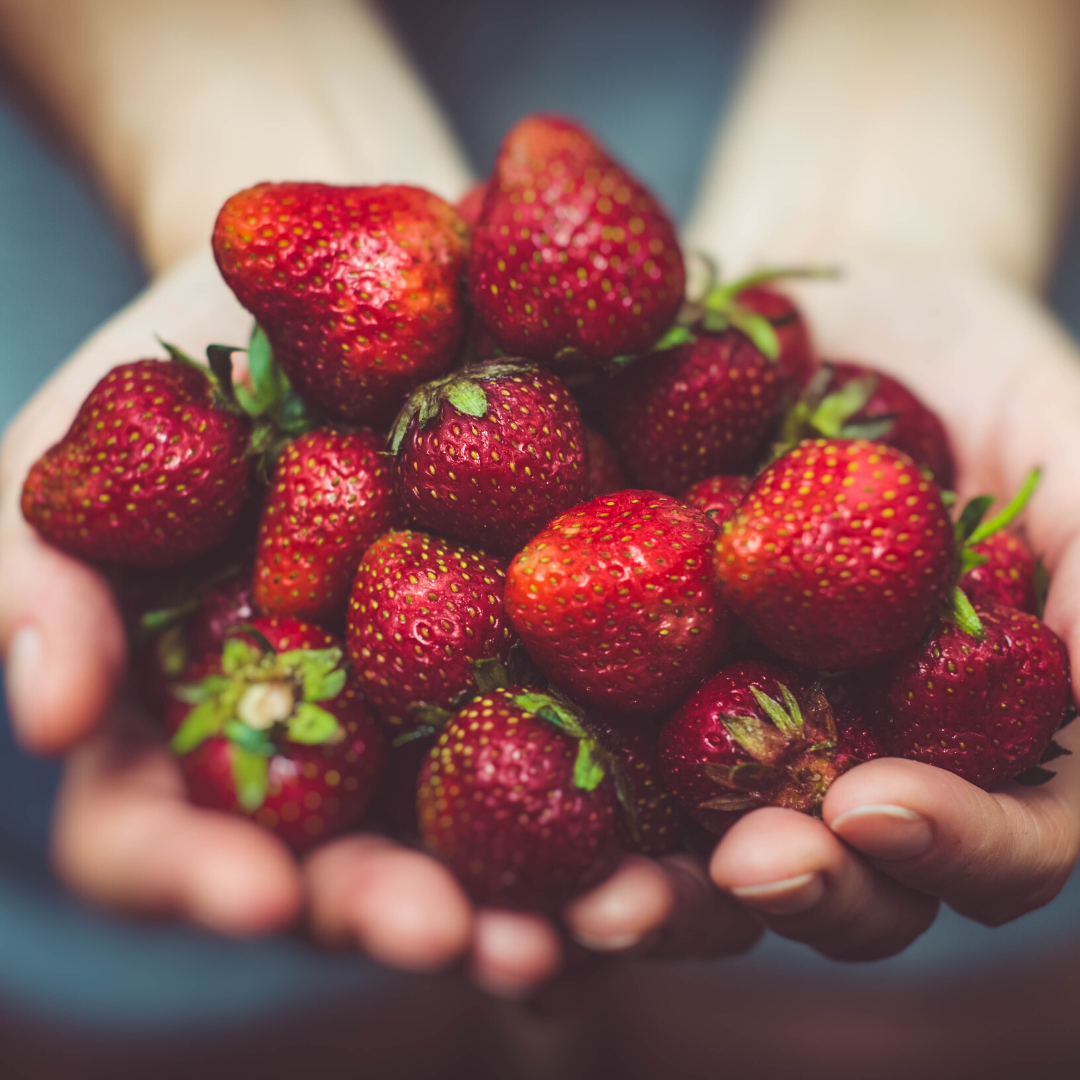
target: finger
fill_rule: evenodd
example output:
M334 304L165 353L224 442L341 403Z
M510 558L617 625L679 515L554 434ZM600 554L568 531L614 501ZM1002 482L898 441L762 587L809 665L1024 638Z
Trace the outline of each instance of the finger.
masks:
M62 750L94 728L112 698L126 664L127 650L124 629L107 583L97 571L46 546L27 529L20 529L18 536L5 544L0 570L0 650L4 658L5 685L13 728L21 744L31 751L47 753Z
M710 864L710 875L715 884L752 908L769 928L786 937L808 944L823 954L839 959L874 959L898 953L930 926L936 913L937 902L875 871L833 835L821 821L799 812L767 807L745 816L728 832L715 851Z
M651 954L709 956L745 951L755 943L761 932L760 924L740 905L714 888L699 861L688 855L673 855L657 861L631 854L609 879L569 905L563 915L568 929L576 941L593 951L606 952L633 950Z
M316 937L329 944L353 943L382 962L395 967L418 971L437 970L464 954L473 936L473 916L469 901L450 873L430 856L404 848L381 836L349 836L329 843L307 857L303 870L312 930Z
M199 809L187 803L177 765L166 752L156 747L124 745L112 734L99 734L71 754L55 811L53 858L59 875L75 890L103 905L129 911L180 916L217 931L240 937L268 932L291 925L298 913L301 897L298 870L287 848L267 831L239 817Z
M541 915L493 909L484 909L477 913L471 960L471 972L474 982L483 989L497 996L514 999L525 997L556 974L563 962L563 948L558 932L550 921Z
M946 771L915 762L889 758L864 764L837 780L823 804L824 820L840 838L868 857L890 878L943 900L959 912L987 924L998 925L1046 903L1060 891L1076 863L1080 828L1070 795L1076 759L1065 759L1057 777L1043 788L1023 788L1018 785L997 794L986 793Z

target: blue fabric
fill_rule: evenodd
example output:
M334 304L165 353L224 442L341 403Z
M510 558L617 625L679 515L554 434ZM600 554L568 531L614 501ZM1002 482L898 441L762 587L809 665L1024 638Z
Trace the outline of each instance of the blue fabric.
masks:
M660 5L634 0L554 0L525 7L488 0L452 4L398 0L391 15L446 109L478 172L487 171L504 129L521 114L538 109L561 110L585 120L682 217L689 208L715 118L753 24L753 4L679 0ZM45 853L57 767L21 756L0 717L0 997L20 1006L102 1026L137 1027L227 1023L324 995L379 993L400 982L362 959L324 955L292 938L244 944L225 942L186 928L129 922L92 910L64 895L48 875ZM144 279L136 257L87 186L9 109L0 108L0 378L0 423L6 422L53 367L91 330L138 290ZM770 937L749 957L708 965L709 977L725 979L733 969L811 971L818 981L885 980L899 973L932 976L946 970L981 969L1052 951L1080 932L1080 876L1074 876L1063 896L1043 910L993 932L944 912L932 930L902 956L858 969L830 964L801 946ZM1080 332L1080 229L1072 230L1050 296L1073 332Z

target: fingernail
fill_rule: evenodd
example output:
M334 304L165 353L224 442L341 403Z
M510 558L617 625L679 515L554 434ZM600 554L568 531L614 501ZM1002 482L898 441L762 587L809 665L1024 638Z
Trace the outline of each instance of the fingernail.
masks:
M915 858L926 853L933 843L933 828L931 823L921 815L904 807L888 804L872 804L854 808L841 814L830 823L831 830L845 841L866 855L888 861L901 861Z
M640 943L643 939L644 935L640 933L627 933L603 936L596 936L576 930L572 934L575 941L584 947L593 951L604 952L613 952L628 949Z
M731 892L735 897L757 910L773 915L790 915L802 913L812 908L823 898L826 883L820 873L812 872L790 878L765 884L732 888Z
M14 633L10 640L4 666L4 677L7 700L13 729L22 742L27 741L31 710L30 704L35 687L39 685L41 676L42 642L40 632L33 625L25 625Z

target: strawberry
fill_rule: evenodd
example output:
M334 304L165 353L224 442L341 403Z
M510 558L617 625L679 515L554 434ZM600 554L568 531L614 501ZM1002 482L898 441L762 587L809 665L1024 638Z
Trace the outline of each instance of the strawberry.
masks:
M716 475L697 482L684 491L680 501L710 516L718 525L722 525L740 503L751 486L751 481L748 477L735 475Z
M726 666L705 682L661 728L659 751L664 780L689 815L712 832L721 834L747 812L768 804L810 813L816 811L832 781L857 762L837 749L838 733L829 704L819 684L808 686L798 672L765 663L745 661Z
M289 444L278 461L273 482L262 509L254 577L254 596L261 611L323 622L342 614L345 607L359 559L376 537L394 525L396 514L391 471L381 453L384 440L369 431L345 432L323 428L307 433Z
M830 675L806 672L807 683L817 680L832 710L837 732L837 751L859 761L867 761L886 756L886 751L874 722L867 684L873 681L876 671Z
M736 301L746 309L766 319L772 328L778 342L776 372L778 381L785 392L798 392L809 380L814 370L814 353L805 319L796 305L785 295L764 285L750 285L739 288L734 294Z
M380 735L365 709L358 688L341 665L342 648L330 634L297 619L257 618L227 639L220 651L208 654L189 672L187 682L174 687L167 721L192 802L200 806L250 815L299 851L347 829L363 815L375 795L385 759Z
M489 185L487 181L480 181L470 187L466 193L456 203L455 208L461 218L469 229L474 229L478 221L487 193Z
M247 455L251 428L232 401L231 380L182 361L141 360L116 367L97 383L81 406L66 436L33 464L22 490L22 511L27 521L51 544L79 558L143 566L169 566L212 549L226 539L238 521L248 489L251 466Z
M360 561L349 602L347 641L350 656L367 700L383 722L394 727L414 727L431 707L449 709L463 692L475 692L473 662L490 658L506 659L510 644L509 622L503 608L506 561L443 539L411 530L387 533L371 546Z
M213 584L204 591L188 623L187 630L193 657L202 657L209 653L220 651L226 639L238 625L249 622L255 617L254 600L251 582L251 573L245 569L229 575Z
M685 272L673 225L649 192L608 155L588 132L566 119L538 114L521 120L506 134L473 236L468 285L473 305L507 353L547 362L562 350L574 350L598 365L618 355L645 352L672 323L684 298Z
M508 687L477 696L447 724L421 770L417 802L421 833L428 849L448 865L474 898L482 903L553 910L606 877L617 866L621 853L615 828L619 807L615 785L598 758L598 749L575 711L557 698L520 687Z
M740 473L752 469L763 454L779 413L780 389L773 362L739 330L731 329L718 334L703 334L696 340L641 358L611 384L605 403L604 424L620 459L637 485L677 496L694 483L716 473Z
M792 446L801 439L815 436L864 438L878 440L904 452L922 468L929 470L938 486L945 489L951 488L955 480L955 467L947 434L938 416L898 380L864 365L831 362L823 365L785 419L781 441L786 446Z
M960 585L974 605L986 607L1000 604L1033 614L1037 613L1037 597L1036 593L1037 563L1023 541L1012 533L997 532L970 546L974 552L988 560L969 569L960 580Z
M729 615L714 586L708 562L718 529L708 517L666 496L646 491L629 490L596 498L556 518L513 559L507 576L506 608L513 625L535 663L555 683L583 703L608 711L657 712L673 705L712 669L729 640Z
M716 547L715 570L725 600L764 644L783 659L812 668L833 671L864 667L887 660L915 644L934 622L954 583L956 545L946 510L937 487L923 477L910 458L892 448L862 440L819 440L802 442L763 471L724 528Z
M586 426L584 430L588 457L588 478L585 495L589 499L626 489L628 484L609 442L596 429Z
M555 515L582 500L588 478L584 431L579 412L568 390L556 376L527 362L500 360L466 367L420 388L411 397L395 423L389 445L395 461L400 508L420 526L500 553L513 553Z
M657 745L658 733L653 722L623 718L606 719L595 715L588 718L587 727L614 763L612 773L617 785L626 785L619 797L625 812L616 816L618 841L623 849L658 858L676 849L680 845L682 814L679 806L662 780Z
M884 672L876 689L876 723L890 754L933 764L954 773L982 788L992 788L1040 763L1072 701L1068 655L1062 640L1034 616L1002 605L976 609L982 633L975 637L943 619L927 642L916 646Z
M302 396L333 416L361 423L384 423L393 416L412 387L445 369L452 362L464 333L464 308L459 283L465 268L467 229L452 206L427 191L410 186L340 187L316 183L263 183L233 195L220 210L213 233L213 252L225 281L266 332L277 360Z

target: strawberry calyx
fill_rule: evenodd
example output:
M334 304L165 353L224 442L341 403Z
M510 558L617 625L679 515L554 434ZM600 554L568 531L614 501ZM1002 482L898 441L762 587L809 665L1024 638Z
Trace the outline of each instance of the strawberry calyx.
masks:
M767 804L811 813L817 812L832 781L857 763L854 758L837 754L837 730L832 710L820 685L816 684L809 690L802 708L787 686L779 684L782 701L777 701L756 687L749 688L767 718L724 714L721 719L730 736L751 760L728 766L705 762L699 766L705 776L724 789L723 793L700 803L702 809L741 813Z
M958 582L970 570L986 562L988 556L975 550L974 547L1010 524L1024 508L1040 482L1042 470L1038 467L1030 472L1008 504L991 519L984 521L985 515L995 499L990 495L977 496L966 504L954 524L954 534L957 546L956 565L954 572L954 583L944 617L967 635L981 642L986 636L978 616Z
M266 798L269 761L282 741L305 745L320 745L340 742L346 734L334 715L319 704L336 698L343 690L347 677L340 648L290 650L279 654L254 627L241 625L224 643L219 670L194 683L172 685L170 695L193 707L170 740L170 749L179 756L188 754L212 736L223 736L231 742L233 772L238 802L248 813L257 810Z
M514 696L512 700L515 706L538 717L578 741L578 749L574 767L573 782L579 789L591 792L597 788L607 774L605 767L606 754L583 725L581 714L565 699L554 693L528 690Z
M470 365L425 383L412 392L397 417L391 430L388 447L390 453L396 455L399 451L409 427L415 417L420 429L427 427L437 416L443 403L447 402L464 415L479 419L487 415L488 400L482 383L502 376L522 374L534 370L536 365L528 360L498 358Z

